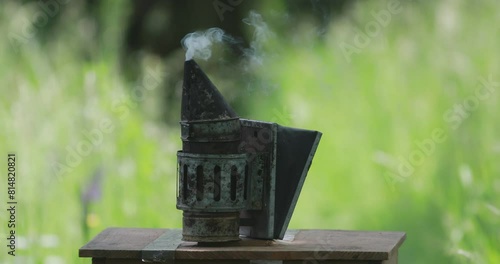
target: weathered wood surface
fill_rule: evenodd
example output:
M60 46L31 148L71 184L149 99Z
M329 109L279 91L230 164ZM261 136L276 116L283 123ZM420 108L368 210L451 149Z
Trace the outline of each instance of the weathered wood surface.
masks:
M172 261L163 262L161 263L172 264L394 264L398 262L377 261L363 260L286 260L282 261L270 260L271 261L263 260L254 261L248 260L170 260ZM92 264L143 264L142 260L122 259L93 259Z
M167 262L173 258L179 263L202 263L196 260L214 260L218 263L225 259L229 263L249 263L249 260L286 260L281 263L294 263L299 260L313 260L323 263L397 263L397 251L405 238L405 233L401 232L348 231L336 230L289 230L284 240L259 240L244 238L240 241L224 243L219 246L201 245L191 242L181 241L181 229L146 229L124 228L108 228L79 250L80 257L92 257L96 263L118 263L116 259L122 259L123 263L129 263L124 260L130 259L160 262Z
M79 256L82 257L105 258L133 258L140 259L142 256L142 249L155 240L168 229L157 229L135 228L108 228L99 234L87 244L79 249Z

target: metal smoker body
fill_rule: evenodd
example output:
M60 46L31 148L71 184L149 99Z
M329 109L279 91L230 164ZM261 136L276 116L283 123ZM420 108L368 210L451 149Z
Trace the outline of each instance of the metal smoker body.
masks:
M273 123L242 119L238 117L194 60L188 60L184 66L184 81L182 94L181 127L182 151L178 151L178 185L177 208L183 211L183 240L201 242L222 242L239 240L239 235L264 239L282 239L287 228L307 173L321 136L321 132L286 127Z

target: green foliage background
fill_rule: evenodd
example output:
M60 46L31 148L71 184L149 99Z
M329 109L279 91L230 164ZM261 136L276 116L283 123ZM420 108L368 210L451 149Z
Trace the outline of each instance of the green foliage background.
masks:
M499 86L463 118L457 128L444 116L458 104L465 104L481 87L480 79L500 81L500 7L495 0L463 1L401 2L401 12L391 16L391 20L366 46L347 56L342 44L354 45L355 36L374 20L372 13L388 8L386 1L361 1L345 16L335 21L321 39L311 23L304 22L298 28L288 29L275 11L283 8L275 1L260 11L272 30L289 33L272 35L265 46L265 63L252 72L267 85L258 85L235 95L246 97L247 118L277 121L281 124L318 130L324 134L291 222L290 228L309 228L375 230L398 230L407 232L407 239L400 251L400 263L500 263L500 159ZM164 84L175 83L183 61L182 50L165 60L143 54L140 67L143 71L137 80L129 82L120 70L118 50L128 7L118 2L107 1L100 17L104 30L96 36L88 33L94 29L76 1L61 7L55 31L43 45L36 36L38 28L23 44L13 45L10 36L23 31L25 18L31 18L40 8L36 5L7 1L0 6L0 31L5 38L0 43L0 119L0 142L2 156L13 150L17 155L18 245L17 257L7 256L5 245L0 252L0 263L90 263L78 258L78 248L107 226L180 228L181 212L175 209L175 154L180 145L178 126L173 122L160 122ZM401 163L419 150L418 143L431 138L434 129L443 129L446 138L417 165L411 175L394 175ZM85 134L99 128L104 119L111 124L110 132L102 132L103 138L74 166L61 167L56 164L66 164L69 153L87 139ZM102 195L89 203L88 212L84 216L81 195L95 174L102 174ZM162 72L161 82L145 92L142 102L135 102L131 91L145 79L152 68ZM234 93L222 74L209 62L199 62L225 94ZM3 209L0 215L0 236L7 237L7 215ZM0 201L6 206L6 176L0 182ZM2 162L3 175L7 170L6 163Z

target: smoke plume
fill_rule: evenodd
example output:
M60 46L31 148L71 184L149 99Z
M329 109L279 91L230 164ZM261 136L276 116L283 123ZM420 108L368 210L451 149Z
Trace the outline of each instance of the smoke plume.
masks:
M187 34L181 41L182 45L186 51L186 61L194 58L208 60L211 56L211 49L213 44L221 43L235 47L241 50L243 54L243 59L246 64L257 65L262 65L263 61L263 45L273 34L269 29L262 16L254 11L250 11L249 16L243 19L244 23L253 27L254 29L253 37L249 47L244 47L242 41L231 36L219 28L211 28L205 31L199 31Z
M190 60L194 57L205 60L209 59L211 56L211 48L212 44L222 42L224 37L224 31L219 28L211 28L203 32L199 31L187 34L181 41L183 46L186 50L186 61Z
M253 27L254 28L253 39L250 44L250 48L244 50L245 59L247 60L247 67L256 66L262 66L264 58L263 46L273 34L269 29L267 25L264 21L261 15L254 11L250 11L249 16L243 20L244 23Z

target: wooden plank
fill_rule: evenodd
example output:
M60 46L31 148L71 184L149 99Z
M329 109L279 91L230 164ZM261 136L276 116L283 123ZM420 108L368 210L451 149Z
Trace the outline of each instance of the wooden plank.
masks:
M128 228L127 228L107 228L79 250L79 256L82 257L105 258L133 258L140 259L142 254L142 249L157 238L164 233L167 229Z
M276 240L261 240L245 239L235 242L226 243L221 247L214 247L200 246L195 243L184 242L180 244L176 251L176 259L244 259L293 260L326 260L330 259L341 260L388 260L390 255L401 245L405 238L405 233L401 232L348 231L336 230L301 230L295 235L294 239L290 241Z
M146 262L166 262L175 258L175 251L181 242L182 236L180 230L172 230L167 230L167 231L155 240L146 246L142 251L142 259Z
M142 260L138 259L127 259L120 258L116 259L106 259L106 262L103 264L143 264Z
M286 235L284 240L260 240L245 238L236 242L221 243L216 245L199 245L193 242L180 242L181 229L145 229L111 228L105 230L80 250L80 257L111 258L125 258L142 259L143 253L149 254L153 252L171 258L172 248L176 247L174 257L177 261L188 260L305 260L311 263L333 260L338 261L333 263L344 263L338 260L356 260L348 263L371 263L365 261L376 261L372 263L397 263L397 250L405 238L405 233L401 232L349 231L335 230L292 230ZM163 238L176 237L179 241L158 239L165 234ZM166 235L167 230L170 234Z
M283 264L381 264L385 262L379 261L363 260L320 260L322 261L316 260L288 260L283 262Z
M269 261L264 260L262 261L236 260L169 260L171 261L162 262L160 263L169 264L384 264L386 263L381 261L359 260L323 260L319 261L311 260L295 260L275 261L277 260ZM141 260L129 259L104 259L105 262L97 262L104 264L140 264L145 263Z

